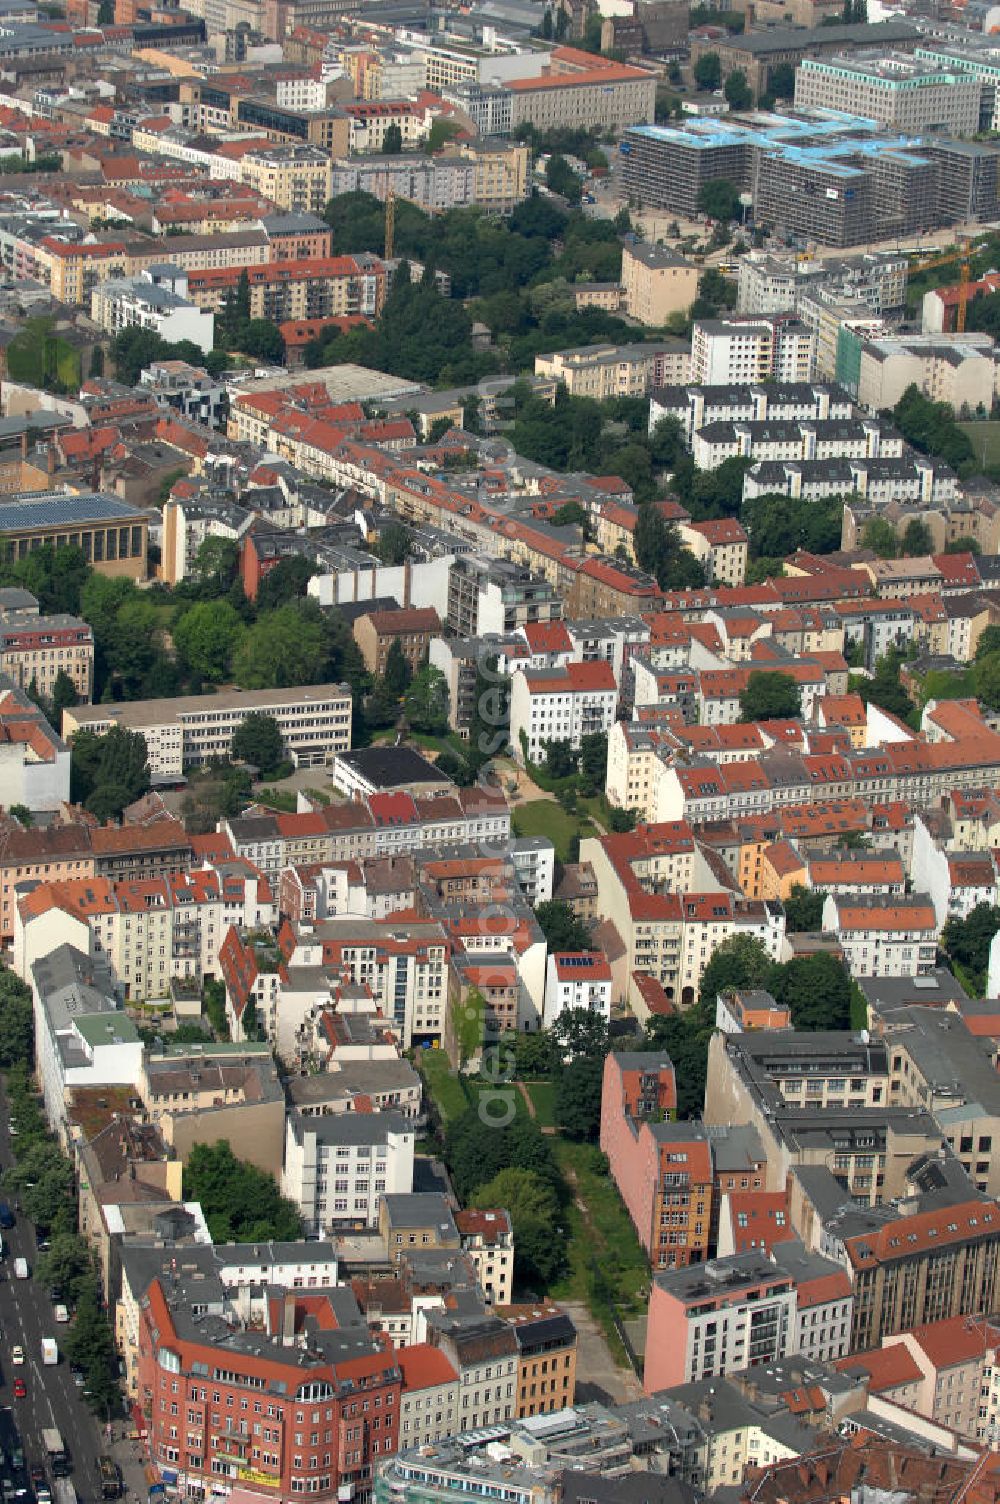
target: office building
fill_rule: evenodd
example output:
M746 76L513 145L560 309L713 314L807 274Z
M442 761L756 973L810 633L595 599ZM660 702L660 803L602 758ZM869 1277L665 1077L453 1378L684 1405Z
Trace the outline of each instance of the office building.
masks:
M151 778L165 783L181 778L185 769L231 755L233 735L250 712L274 717L281 731L286 754L300 766L322 766L350 746L352 699L350 688L346 685L309 685L294 689L223 691L211 696L192 696L109 705L73 707L64 711L64 731L69 740L81 728L103 733L116 725L142 733L146 740Z
M944 69L939 61L923 61L903 55L888 54L875 58L860 57L804 58L796 70L794 103L797 108L832 109L875 120L879 126L915 135L930 132L969 137L979 129L982 82L970 72Z

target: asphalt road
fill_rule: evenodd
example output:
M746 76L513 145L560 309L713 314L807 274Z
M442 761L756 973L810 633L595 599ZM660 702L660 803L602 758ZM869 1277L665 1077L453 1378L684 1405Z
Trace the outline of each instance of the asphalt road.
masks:
M46 1288L34 1279L14 1279L14 1258L25 1257L33 1274L37 1252L33 1225L18 1213L16 1227L3 1233L3 1260L0 1269L0 1428L6 1441L11 1417L19 1432L28 1467L47 1464L41 1433L46 1426L58 1428L72 1460L71 1478L81 1504L95 1504L101 1497L97 1458L103 1448L99 1426L75 1387L70 1367L61 1351L58 1365L43 1367L41 1356L41 1338L54 1337L60 1347L67 1328L56 1323ZM6 1097L0 1090L0 1168L6 1169L12 1162ZM28 1395L23 1399L13 1398L13 1384L16 1377L24 1378ZM10 1353L17 1344L25 1350L24 1366L14 1367ZM12 1200L0 1191L0 1199Z

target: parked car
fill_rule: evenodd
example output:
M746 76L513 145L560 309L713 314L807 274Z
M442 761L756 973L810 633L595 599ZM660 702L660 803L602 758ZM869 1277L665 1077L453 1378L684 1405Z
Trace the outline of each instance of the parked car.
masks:
M0 1229L7 1230L13 1228L16 1224L16 1218L9 1204L5 1201L0 1201Z

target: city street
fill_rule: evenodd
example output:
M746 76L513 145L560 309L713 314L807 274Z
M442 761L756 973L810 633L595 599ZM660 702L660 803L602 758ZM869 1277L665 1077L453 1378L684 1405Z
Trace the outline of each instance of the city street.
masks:
M11 1415L20 1435L27 1466L46 1465L41 1433L47 1426L59 1429L73 1464L72 1480L82 1504L90 1504L101 1497L97 1460L98 1453L108 1450L101 1441L100 1428L76 1388L69 1365L61 1351L57 1366L42 1367L41 1338L54 1337L60 1347L67 1328L56 1323L47 1290L33 1278L21 1280L14 1279L14 1259L25 1257L33 1274L37 1253L34 1230L29 1221L18 1214L17 1227L2 1233L4 1258L0 1267L0 1403L5 1447L9 1446L6 1418ZM7 1129L8 1115L5 1095L0 1094L0 1168L5 1169L13 1162ZM26 1361L22 1367L13 1367L10 1353L15 1345L23 1347ZM27 1392L25 1399L14 1399L13 1384L18 1376L25 1380ZM13 1199L0 1192L0 1197L13 1206Z

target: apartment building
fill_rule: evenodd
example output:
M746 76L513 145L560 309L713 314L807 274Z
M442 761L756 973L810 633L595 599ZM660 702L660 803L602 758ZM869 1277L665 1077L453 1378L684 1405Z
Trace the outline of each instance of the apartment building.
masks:
M68 741L81 728L102 734L115 725L139 732L146 738L151 777L164 783L179 779L187 767L231 756L232 737L249 713L271 715L280 728L287 755L300 766L321 766L350 746L352 695L348 685L314 685L291 690L222 691L210 697L194 696L96 706L76 706L64 711L64 728Z
M332 195L332 166L329 153L321 147L304 143L257 147L244 153L240 159L240 179L282 210L297 214L307 213L320 214Z
M0 678L0 802L7 809L17 805L36 812L58 810L69 798L69 749L49 724L32 699L9 677ZM9 890L5 884L5 906L9 903ZM8 830L8 842L16 837Z
M140 1079L144 1046L133 1022L122 1009L109 968L100 957L93 958L71 945L57 943L35 962L28 979L32 988L35 1044L35 1072L40 1085L47 1119L52 1131L61 1131L65 1122L67 1094L74 1087L132 1085Z
M894 407L909 386L914 385L932 400L945 402L957 412L963 409L973 412L991 409L997 382L995 344L990 334L953 334L943 337L935 334L891 335L878 339L859 338L859 370L857 391L859 404L872 412Z
M706 1377L727 1375L755 1364L770 1364L792 1352L794 1344L796 1297L794 1280L756 1250L654 1275L649 1300L644 1388L647 1394Z
M80 701L89 701L92 692L94 647L92 627L80 618L64 614L40 616L36 609L33 613L12 611L0 613L0 673L9 677L20 689L27 689L34 683L44 697L50 698L57 678L61 673L70 679Z
M890 898L852 894L829 894L824 902L823 929L838 934L848 969L853 977L895 977L930 974L936 964L938 925L933 905L925 894Z
M383 1113L345 1113L311 1117L289 1112L285 1130L285 1153L281 1181L282 1192L299 1207L307 1230L321 1237L330 1232L378 1227L380 1203L385 1195L412 1192L415 1127L396 1112Z
M138 1399L145 1413L151 1459L163 1477L180 1473L207 1493L222 1477L252 1493L262 1488L290 1498L302 1494L331 1504L349 1488L366 1498L377 1462L399 1448L401 1377L394 1349L384 1347L371 1335L349 1291L330 1287L304 1289L306 1279L279 1284L265 1274L259 1284L232 1288L213 1266L187 1274L164 1268L162 1261L143 1291L137 1319ZM197 1316L209 1291L214 1319L208 1331ZM308 1346L290 1341L288 1335L309 1323ZM250 1395L261 1409L249 1418Z
M672 1064L655 1056L615 1052L606 1057L602 1095L600 1144L610 1163L610 1173L621 1194L653 1269L680 1268L706 1260L710 1246L714 1171L709 1135L701 1124L670 1122L676 1110L676 1090Z
M397 1360L403 1380L400 1405L400 1444L403 1448L428 1446L455 1434L458 1429L459 1380L456 1371L444 1353L426 1342L399 1347Z
M109 279L100 283L92 292L90 310L93 321L102 329L114 336L127 329L140 328L152 331L169 344L190 341L207 354L214 346L214 313L210 308L198 307L184 295L187 285L186 275L178 269L165 267L159 272L146 273L138 278Z
M679 384L687 380L690 367L690 348L687 342L679 340L621 346L593 345L535 356L535 374L561 382L571 395L591 397L601 401L620 396L645 396L657 386Z
M563 1411L574 1404L577 1361L577 1331L570 1317L555 1304L546 1301L535 1304L504 1305L496 1313L511 1324L516 1341L518 1354L516 1419Z
M725 518L701 522L682 522L678 529L682 543L702 563L707 583L733 587L742 585L746 575L749 540L745 529L736 518Z
M606 662L569 663L563 669L515 670L512 683L510 714L510 737L515 756L538 763L544 759L546 742L565 740L578 750L584 736L608 732L616 719L618 693L612 669Z
M700 269L672 250L661 246L638 243L623 245L621 279L625 309L629 316L650 327L663 327L673 313L686 314L697 296Z
M172 978L201 979L218 975L220 949L231 924L250 927L273 924L276 911L269 883L250 868L237 864L121 881L86 877L40 883L21 898L15 913L13 949L15 967L25 979L56 936L86 953L104 955L126 995L134 1000L167 996Z
M242 268L232 267L190 272L188 284L191 301L218 312L235 292L245 269L249 283L251 318L266 318L276 323L356 315L374 318L381 312L386 292L386 270L382 261L366 252L357 255L317 259L289 260Z
M49 284L53 297L59 301L72 306L89 309L93 290L106 280L124 277L127 271L126 245L121 241L77 243L47 237L41 244L39 255L44 257L49 275Z
M430 641L441 633L441 622L437 612L432 607L412 608L367 612L354 621L353 635L369 672L381 678L384 674L392 645L397 642L412 672L416 672L426 663Z
M815 354L814 337L805 325L792 319L748 320L723 318L695 321L692 333L690 381L694 384L714 386L746 386L771 379L781 384L808 383L812 377Z
M856 1350L874 1347L885 1337L954 1316L971 1318L996 1309L1000 1291L1000 1206L993 1200L973 1199L907 1215L885 1217L856 1233L845 1227L842 1240L844 1262L851 1275L854 1297L851 1349Z
M455 1219L461 1241L462 1250L470 1259L475 1269L479 1285L488 1304L507 1306L512 1299L514 1250L513 1233L509 1213L502 1209L485 1210L474 1208L467 1208L456 1212Z
M547 967L544 1027L550 1028L565 1011L581 1009L609 1021L611 1009L612 974L610 965L602 952L552 952L548 958Z

